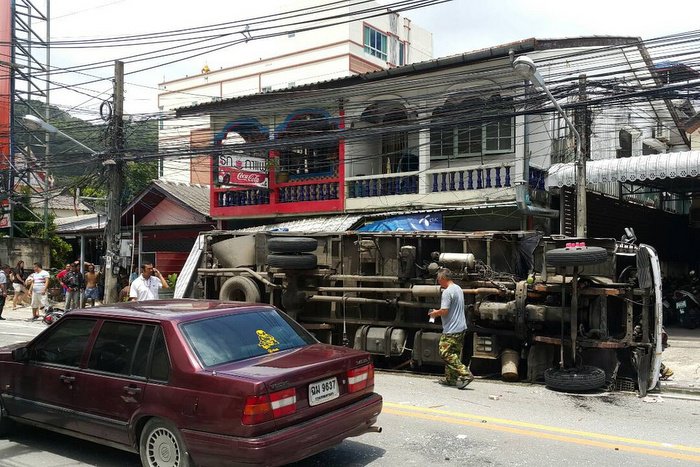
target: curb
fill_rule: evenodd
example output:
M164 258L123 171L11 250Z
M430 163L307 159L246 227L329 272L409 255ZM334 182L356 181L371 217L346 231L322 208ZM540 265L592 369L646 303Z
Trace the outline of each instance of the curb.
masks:
M661 382L660 391L661 395L665 392L679 394L684 394L689 395L696 396L700 397L700 387L689 385L680 384L671 382Z

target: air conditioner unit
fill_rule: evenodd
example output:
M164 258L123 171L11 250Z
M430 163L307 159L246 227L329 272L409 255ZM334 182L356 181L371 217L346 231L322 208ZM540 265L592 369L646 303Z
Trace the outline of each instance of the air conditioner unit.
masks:
M669 142L671 137L671 133L670 128L662 126L655 128L654 134L654 138L662 142L667 143Z

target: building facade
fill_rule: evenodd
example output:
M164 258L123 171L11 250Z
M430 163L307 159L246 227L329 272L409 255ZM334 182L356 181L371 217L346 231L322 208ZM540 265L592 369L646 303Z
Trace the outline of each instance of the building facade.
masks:
M432 35L405 17L390 11L380 16L370 17L362 12L380 5L376 2L347 3L332 10L333 15L347 15L358 20L331 25L316 29L286 32L274 39L274 49L255 60L239 63L213 70L207 65L198 74L160 83L158 101L160 111L166 113L180 107L228 99L247 95L282 91L315 82L331 80L424 61L432 58ZM209 119L193 116L186 118L163 118L159 133L160 152L176 154L182 146L206 146L211 138ZM175 156L164 159L161 177L167 181L189 183L209 183L209 157L179 158ZM291 3L294 10L319 6L318 0L302 0ZM330 12L324 11L306 13L305 22L328 16Z

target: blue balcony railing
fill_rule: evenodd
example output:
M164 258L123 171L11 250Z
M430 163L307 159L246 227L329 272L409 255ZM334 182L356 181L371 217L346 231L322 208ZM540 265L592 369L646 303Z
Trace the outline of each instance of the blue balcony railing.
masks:
M353 177L347 181L347 198L358 198L384 196L411 194L418 193L418 175L415 173L407 173L405 174L392 174L362 177Z
M476 190L480 189L510 187L511 185L511 173L512 167L499 165L500 166L484 167L486 166L474 167L455 168L436 170L429 170L430 192L444 192L453 191Z

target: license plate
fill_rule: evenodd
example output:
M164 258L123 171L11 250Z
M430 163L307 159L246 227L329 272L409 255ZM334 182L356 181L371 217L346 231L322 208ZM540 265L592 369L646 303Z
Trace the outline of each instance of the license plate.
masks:
M686 301L684 300L682 301L678 301L676 304L677 309L685 309L687 305Z
M314 382L309 385L308 395L309 405L313 406L321 404L337 398L339 397L339 390L336 377Z

